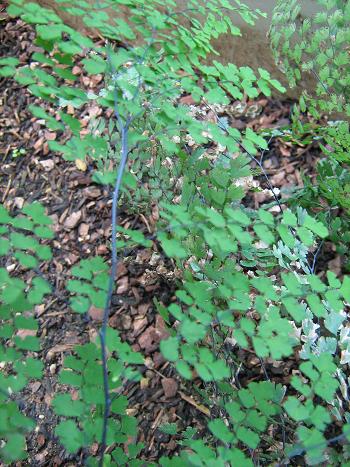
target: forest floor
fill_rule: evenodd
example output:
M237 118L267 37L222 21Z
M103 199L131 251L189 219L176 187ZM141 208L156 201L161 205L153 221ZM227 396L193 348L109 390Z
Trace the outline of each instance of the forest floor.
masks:
M0 201L14 213L27 202L38 201L43 204L53 221L55 236L53 243L53 262L41 265L42 274L52 285L54 291L49 300L34 309L40 324L41 350L38 355L44 363L45 371L43 379L29 384L20 396L20 403L25 413L36 420L38 428L28 439L29 460L20 465L44 466L83 465L83 456L69 456L55 440L54 429L58 419L49 406L59 387L57 376L65 355L77 344L85 343L96 337L102 315L101 310L91 308L88 316L77 315L69 308L69 294L64 285L70 274L71 267L83 258L99 255L109 260L109 249L111 202L109 190L93 183L89 166L65 161L62 157L49 151L47 141L56 139L59 135L46 129L43 121L34 118L28 109L29 104L43 105L26 88L18 85L13 79L1 78L0 83ZM209 411L200 396L200 387L181 383L170 364L165 362L159 351L159 341L167 336L165 324L155 309L154 298L166 306L175 298L176 278L172 266L154 242L151 249L139 248L124 252L120 259L116 284L109 324L119 330L123 338L146 357L142 382L125 385L124 393L129 399L129 413L139 418L139 441L144 441L148 449L142 453L144 460L157 460L162 455L172 455L177 448L176 438L159 431L159 426L165 423L179 422L183 427L194 426L200 431L204 428ZM273 187L281 191L281 199L290 188L303 186L302 174L310 179L315 178L315 164L320 155L315 145L293 145L275 137L264 157L263 165ZM231 125L239 129L279 128L290 124L291 102L260 98L241 107L233 103L226 111ZM0 20L0 56L17 56L23 64L30 62L31 55L36 49L33 29L19 20L14 20L1 13ZM128 211L127 206L122 205L120 223L127 228L140 228L146 234L152 234L159 215L156 204L137 213ZM239 377L243 384L261 377L262 367L256 357L244 352L239 357L242 363ZM294 363L292 359L280 366L267 362L266 369L270 378L277 382L286 383ZM90 105L82 110L68 109L81 123L84 132L90 118L98 116L101 110ZM260 188L245 201L256 208L271 198L262 178L258 178ZM93 91L101 85L102 76L85 77L78 63L73 70L82 85ZM337 270L341 267L338 257L328 250L320 260L327 261L329 269ZM183 102L190 102L190 96L183 96ZM206 118L213 118L208 111Z

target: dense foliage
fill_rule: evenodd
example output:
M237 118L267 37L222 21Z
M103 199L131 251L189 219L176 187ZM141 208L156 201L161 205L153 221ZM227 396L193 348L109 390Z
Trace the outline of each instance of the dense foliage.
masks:
M69 161L81 160L94 166L94 182L113 187L111 265L100 257L83 259L72 271L66 288L71 294L71 310L84 314L92 304L105 310L98 340L76 348L66 358L59 377L63 386L77 388L79 395L73 401L68 390L56 395L51 406L62 419L54 431L66 450L73 454L97 441L100 446L98 454L89 458L88 465L143 465L141 444L129 442L137 436L137 420L126 413L128 402L121 392L126 381L140 378L138 366L143 364L143 355L134 352L107 323L117 261L116 249L126 244L149 246L156 240L179 271L177 303L158 307L171 336L160 343L162 353L184 380L201 379L202 392L212 412L203 438L189 427L183 434L178 457L159 459L162 466L248 466L288 462L295 457L309 465L345 465L349 458L348 365L350 361L350 331L346 321L350 298L350 276L339 278L329 270L321 278L314 273L320 245L330 239L343 253L349 239L339 236L340 228L346 229L349 206L349 128L345 122L324 128L318 126L315 135L323 144L325 159L319 162L318 186L307 185L290 199L289 208L283 208L275 192L273 202L256 211L245 206L245 198L253 177L249 162L269 146L264 136L249 129L241 133L217 115L216 123L201 120L190 107L178 103L184 93L215 112L215 105L271 94L271 89L285 90L266 70L224 65L215 60L208 64L208 56L215 53L210 41L224 33L241 34L227 13L235 13L251 26L263 15L235 1L189 2L187 7L179 12L173 0L102 0L92 7L86 1L56 2L68 13L79 16L106 39L104 46L68 26L53 12L22 0L11 0L8 12L36 25L36 44L43 50L32 55L32 64L23 66L13 57L0 59L0 76L12 76L34 95L50 103L50 107L31 106L32 113L62 135L61 142L50 141L48 146ZM18 264L17 270L34 270L27 285L6 267L0 268L1 363L1 456L4 462L25 458L25 433L35 427L32 421L22 416L12 397L32 378L41 377L42 366L38 358L39 339L20 330L38 330L32 307L52 291L40 274L41 261L51 261L50 241L53 237L49 220L40 204L28 204L17 214L0 211L1 254ZM277 385L267 378L240 387L238 348L256 355L263 369L265 360L281 362L295 355L298 367L287 386ZM117 207L121 199L146 208L150 200L159 202L160 217L155 240L146 239L142 232L118 227ZM346 99L347 57L336 48L333 56L313 48L304 52L315 56L316 73ZM282 19L280 36L272 32L273 47L283 42L284 65L292 79L300 77L296 66L307 41L294 50L285 42L298 27L284 24L296 18L299 9L290 9L288 18L279 5L273 25ZM67 113L67 105L79 108L92 101L113 114L91 120L88 134L80 133L80 121ZM339 48L350 31L341 20L337 2L327 2L327 8L314 22L339 28ZM76 60L82 61L86 75L103 74L104 83L97 95L78 86L72 68ZM322 92L323 87L316 88L322 99L302 99L301 112L316 110L347 110L347 106ZM309 129L299 125L293 139L303 138ZM225 148L214 156L206 151L210 145ZM110 11L124 7L128 21ZM49 107L59 109L60 121L51 116ZM320 200L329 204L329 212L317 209ZM312 29L315 42L324 29ZM163 428L173 434L177 432L176 425ZM310 30L303 24L302 34ZM290 130L281 135L289 139ZM105 455L107 445L114 448Z

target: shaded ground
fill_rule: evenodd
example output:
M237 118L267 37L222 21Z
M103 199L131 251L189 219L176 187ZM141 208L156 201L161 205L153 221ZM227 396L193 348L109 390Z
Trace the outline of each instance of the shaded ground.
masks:
M46 141L57 137L56 133L46 130L43 123L32 117L27 108L30 103L40 104L29 92L10 79L0 79L0 201L13 212L27 202L36 200L42 203L53 220L56 235L53 245L54 261L41 265L41 271L53 286L54 293L44 305L36 307L36 315L39 319L42 350L39 354L45 365L45 375L43 379L30 384L21 395L21 403L25 412L37 421L38 430L28 438L29 464L37 466L52 465L83 465L83 456L68 456L55 440L53 432L57 419L50 408L50 403L58 388L57 377L64 356L77 344L87 342L95 337L101 317L101 310L90 310L90 316L84 317L71 312L68 304L69 296L65 289L65 282L70 276L70 268L81 259L96 255L109 259L110 218L110 195L107 189L92 183L89 167L79 167L50 152ZM140 441L145 441L147 448L143 453L144 459L155 460L176 450L176 440L156 429L165 422L178 422L184 427L191 425L201 430L208 410L202 405L194 389L181 383L170 365L164 361L159 352L159 341L167 335L162 319L156 314L153 300L154 296L166 306L173 299L176 282L172 266L154 244L152 248L126 251L119 266L117 285L110 317L110 325L118 329L135 350L141 350L146 357L143 381L125 387L131 413L139 418ZM317 154L315 147L293 146L275 138L269 152L264 155L264 167L273 186L281 190L302 184L301 172L312 178ZM290 102L270 101L264 98L240 108L236 105L231 106L226 115L232 125L240 128L280 127L289 123ZM0 56L18 56L24 64L34 50L32 29L18 20L9 20L3 13L0 17ZM146 233L151 233L157 219L157 209L137 215L131 215L122 209L121 224L129 228L140 228ZM244 351L236 357L242 364L239 376L242 384L261 376L263 372L260 360ZM267 363L266 370L275 381L286 383L293 365L291 361L284 363L283 368ZM271 199L271 193L261 190L246 200L255 207ZM97 109L91 109L75 116L85 122ZM82 75L79 79L86 85L94 89L100 82L85 82ZM260 186L264 188L263 177Z

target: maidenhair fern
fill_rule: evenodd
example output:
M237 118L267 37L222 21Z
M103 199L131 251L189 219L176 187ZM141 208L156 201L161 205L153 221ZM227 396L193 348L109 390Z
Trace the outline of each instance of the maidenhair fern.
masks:
M283 1L278 2L274 10L270 34L271 42L275 57L283 72L285 72L291 84L294 85L299 82L305 73L311 73L316 81L315 96L311 96L305 92L301 100L302 109L306 111L306 102L308 111L317 116L319 111L324 112L344 112L348 117L350 113L348 87L350 78L350 60L347 48L349 33L350 5L348 1L328 0L318 0L315 5L316 14L311 17L303 18L302 3L298 0L292 0L287 2Z
M51 286L39 275L35 275L26 281L18 278L18 271L22 270L25 278L25 271L29 268L38 268L41 261L51 259L51 251L46 242L54 236L50 228L51 219L45 215L44 209L39 203L27 204L16 216L11 215L4 206L0 205L0 254L3 259L6 254L7 261L1 263L0 272L0 358L1 364L0 387L0 406L1 418L0 435L2 439L0 454L3 460L7 462L25 458L25 433L36 426L33 422L20 413L15 402L17 395L27 384L30 379L38 379L42 377L43 365L37 354L40 349L40 342L37 333L39 327L33 311L34 306L41 303L45 295L51 292Z
M93 167L94 182L113 186L111 264L104 257L85 258L72 268L67 286L72 311L85 314L92 306L103 309L103 320L97 339L75 348L65 358L58 380L62 387L51 403L60 420L54 432L66 450L73 454L82 450L90 465L144 465L141 443L137 443L137 420L127 414L127 381L139 381L144 358L125 343L108 322L117 264L117 248L127 245L150 247L155 240L176 266L179 280L174 302L167 307L158 305L168 325L169 338L159 344L164 357L189 386L194 379L210 405L210 418L200 438L191 426L184 431L177 455L170 459L163 456L158 462L164 466L247 466L289 462L294 456L304 456L303 462L314 466L329 460L348 460L347 452L340 453L328 445L348 439L347 365L350 360L350 341L345 314L350 301L350 277L339 279L329 271L322 278L314 273L319 248L331 235L326 220L302 208L284 208L261 165L257 164L274 200L257 210L247 207L246 192L254 188L250 162L269 147L263 132L237 130L216 114L216 105L270 94L273 88L283 91L283 87L265 71L207 61L215 51L210 43L223 33L240 34L228 11L251 25L263 15L236 1L188 2L186 9L178 10L174 1L105 0L92 6L87 2L56 1L65 12L81 17L85 25L97 29L106 42L102 44L64 24L59 16L35 3L11 0L8 12L35 26L37 47L29 66L12 57L0 59L0 76L11 76L47 105L30 107L31 112L59 134L57 140L48 142L51 150L61 153L67 161L81 160ZM36 354L40 347L32 309L51 289L40 276L25 282L27 268L39 270L41 262L51 260L49 220L38 203L25 207L15 218L1 208L1 254L17 263L15 276L0 268L2 360L5 370L1 380L1 455L5 462L24 458L24 433L33 428L33 423L22 417L10 397L23 388L29 378L41 376L42 365ZM315 72L335 91L344 91L345 100L332 97L329 110L346 110L346 79L336 73L325 75L330 62L345 72L347 65L343 51L346 28L337 11L329 17L317 16L315 21L340 31L333 57L329 56L324 30L314 34L305 21L302 30L303 45L291 47L289 41L295 29L292 23L273 35L274 46L278 48L284 34L284 65L293 81L301 74L288 68L322 42L324 58L314 61ZM138 202L158 202L159 218L155 235L150 240L143 232L118 226L119 193L125 203L138 210ZM266 364L281 366L294 357L297 369L286 384L276 384L266 369ZM77 60L87 75L102 74L104 81L95 93L80 86L72 69ZM241 381L239 374L245 355L253 355L261 369L261 379ZM82 132L77 112L92 104L102 109L102 115L90 123L88 132ZM328 131L324 150L338 154L338 164L346 157L346 142L331 144L335 131L349 132L344 126ZM198 106L211 110L214 119L201 119ZM293 7L283 21L294 21L300 11ZM191 95L193 107L180 103L185 95ZM177 426L167 425L162 431L177 434ZM95 456L88 454L89 447L97 442L98 450ZM128 21L114 14L125 7ZM279 5L274 20L275 30L283 7ZM311 34L311 50L305 43L304 34ZM17 334L23 329L32 331L25 338ZM318 86L322 111L324 94ZM214 155L207 149L221 147ZM330 0L327 11L337 6ZM349 8L342 8L346 19Z

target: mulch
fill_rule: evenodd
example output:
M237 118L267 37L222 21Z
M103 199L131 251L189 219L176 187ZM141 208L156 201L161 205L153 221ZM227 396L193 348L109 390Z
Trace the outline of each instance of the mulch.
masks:
M65 355L76 345L95 340L102 310L92 309L87 317L72 312L69 306L69 294L65 288L71 267L84 258L100 255L109 261L110 215L111 202L109 190L92 182L90 167L78 166L49 151L47 141L57 139L57 133L46 129L43 122L33 117L28 109L29 104L44 105L25 88L8 78L0 80L0 201L14 213L26 202L38 201L44 205L54 222L53 261L41 266L42 273L53 286L53 293L44 304L36 307L35 312L39 321L42 349L38 354L44 363L45 373L42 380L30 383L20 395L20 404L24 412L36 420L38 428L28 438L29 461L15 464L42 466L83 465L85 453L74 456L68 455L55 439L54 428L59 420L50 407L53 396L61 389L57 377ZM158 429L163 423L177 423L180 429L194 425L200 432L204 429L208 410L190 385L180 381L171 365L165 362L159 351L159 341L167 336L164 322L155 310L154 297L165 306L175 299L176 279L171 262L167 260L154 241L152 248L139 248L125 252L119 263L116 287L111 310L110 325L119 330L123 338L146 357L141 383L125 385L124 393L129 397L129 413L139 418L139 440L147 445L142 454L144 459L156 461L161 455L171 455L177 451L176 437L165 434ZM302 173L313 178L315 162L319 156L316 148L295 146L276 138L264 159L264 167L274 187L282 191L289 187L302 185ZM233 105L227 116L231 124L239 129L268 127L277 128L289 124L292 103L261 98L239 109ZM16 56L26 64L35 50L33 29L20 20L13 20L0 13L0 56ZM149 234L158 219L156 206L143 214L128 213L127 206L122 206L119 223L127 228L139 228ZM246 352L236 356L242 363L239 377L242 385L262 376L261 361ZM286 382L294 362L284 363L283 368L268 362L266 369L276 382ZM247 201L255 207L272 199L267 191L258 191ZM85 127L90 116L98 113L99 109L88 108L75 113ZM80 82L91 89L97 89L101 84L97 77L93 83L81 73ZM75 72L82 73L78 63Z

